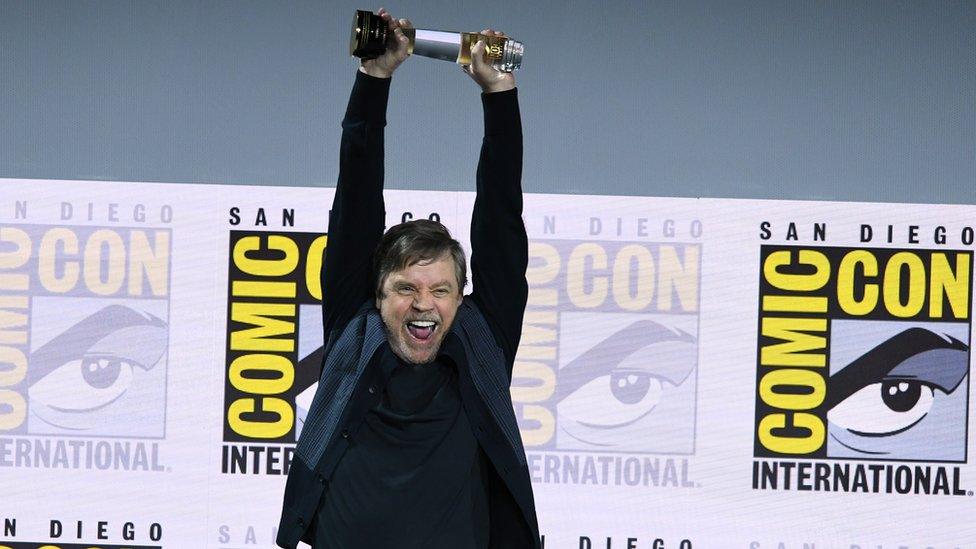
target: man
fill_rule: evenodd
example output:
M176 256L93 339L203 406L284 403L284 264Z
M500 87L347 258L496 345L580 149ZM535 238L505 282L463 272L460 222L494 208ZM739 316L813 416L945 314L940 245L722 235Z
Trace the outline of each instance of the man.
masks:
M383 132L390 77L407 56L407 39L399 28L410 24L379 10L391 32L386 55L361 63L343 123L339 178L329 225L329 238L322 278L326 353L322 375L290 468L276 543L292 549L300 539L318 548L421 548L442 549L538 548L538 527L526 461L508 390L527 296L527 240L522 220L521 172L522 138L514 76L496 71L483 62L484 42L472 48L473 64L463 70L482 88L485 133L477 175L477 195L471 228L473 293L462 297L466 276L464 252L442 225L427 220L396 225L384 235L383 170Z

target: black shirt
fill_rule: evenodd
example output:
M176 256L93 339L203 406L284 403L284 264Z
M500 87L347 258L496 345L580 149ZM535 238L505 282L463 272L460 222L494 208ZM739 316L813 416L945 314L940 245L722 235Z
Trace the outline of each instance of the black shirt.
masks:
M462 405L458 389L458 371L452 359L443 354L430 364L406 364L388 352L382 359L392 371L380 403L369 412L338 465L331 484L323 497L317 519L317 548L328 549L365 547L376 548L485 549L488 545L487 493L482 479L479 448Z

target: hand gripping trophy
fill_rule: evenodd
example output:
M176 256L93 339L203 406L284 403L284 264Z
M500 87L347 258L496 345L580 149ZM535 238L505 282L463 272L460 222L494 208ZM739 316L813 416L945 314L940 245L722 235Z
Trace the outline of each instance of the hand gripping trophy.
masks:
M520 68L523 54L523 44L508 37L486 35L469 32L455 32L406 28L401 29L409 41L408 53L426 57L454 62L463 66L471 64L471 49L480 39L485 41L485 58L497 71L511 72ZM350 54L363 59L371 59L383 54L386 48L388 27L381 17L369 11L357 10L353 20L350 44Z

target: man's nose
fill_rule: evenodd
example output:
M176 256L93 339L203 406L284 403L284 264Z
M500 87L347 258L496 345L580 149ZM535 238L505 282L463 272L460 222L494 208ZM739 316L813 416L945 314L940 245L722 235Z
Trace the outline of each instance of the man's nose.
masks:
M431 295L427 292L418 292L415 296L413 302L413 308L419 311L427 311L433 309L433 299Z

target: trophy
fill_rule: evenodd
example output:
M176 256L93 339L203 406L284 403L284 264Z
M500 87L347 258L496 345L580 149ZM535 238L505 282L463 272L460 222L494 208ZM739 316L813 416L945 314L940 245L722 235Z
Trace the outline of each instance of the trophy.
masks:
M511 72L520 68L523 54L523 44L508 37L483 35L478 33L462 32L453 32L407 28L400 28L409 41L408 48L409 53L426 57L454 62L463 65L469 65L471 61L471 50L480 39L485 41L485 60L498 71ZM379 16L369 11L357 10L353 21L350 44L350 54L363 59L374 59L385 52L389 29L386 22Z

